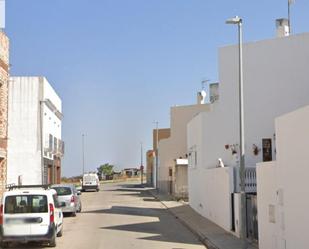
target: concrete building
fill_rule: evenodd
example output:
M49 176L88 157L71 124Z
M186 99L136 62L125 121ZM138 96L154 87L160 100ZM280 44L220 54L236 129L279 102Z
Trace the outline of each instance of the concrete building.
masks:
M8 134L9 138L8 147L8 169L7 180L9 184L21 184L25 185L32 184L39 184L60 183L61 177L61 159L64 153L64 144L61 138L62 108L62 103L60 98L45 77L11 77L9 85L9 125Z
M146 177L147 185L151 186L156 187L156 158L157 144L157 140L158 138L158 142L163 139L165 139L169 137L170 135L170 129L168 128L162 128L158 129L158 137L157 135L157 131L155 128L153 131L153 149L148 151L147 150L146 157L147 161L146 162Z
M257 166L257 187L258 209L259 231L259 249L292 249L296 248L303 249L309 248L309 241L307 234L309 221L308 210L309 210L308 191L307 185L309 174L308 159L309 137L308 129L309 125L309 105L298 110L282 116L276 119L276 144L277 160L265 163L259 163Z
M179 165L177 165L177 159L185 159L188 157L187 152L187 124L192 118L200 113L207 112L211 109L209 104L195 104L197 105L180 106L176 106L171 108L170 131L170 137L165 139L160 140L159 145L159 154L158 187L161 192L171 194L177 197L179 195L182 197L187 195L188 188L187 183L187 165L184 165L183 162ZM176 175L179 176L180 170L184 176L176 178ZM182 181L183 178L184 182L178 182L176 181ZM176 187L176 183L177 182L177 189Z
M7 173L7 152L8 130L8 92L9 70L9 40L4 32L0 31L0 196L3 192L5 190Z
M188 124L188 140L187 149L190 155L189 162L189 197L190 205L198 212L222 227L228 231L234 230L238 234L239 214L237 196L232 194L239 191L238 172L239 161L238 157L239 149L239 112L238 77L238 46L228 46L219 49L219 69L220 97L219 101L213 104L211 112L203 112L195 116ZM276 117L308 104L309 100L308 96L309 90L308 78L309 56L309 33L277 38L244 44L243 51L244 71L245 145L245 161L247 169L246 192L256 192L255 174L254 169L257 162L276 160L276 135L274 125L274 121Z

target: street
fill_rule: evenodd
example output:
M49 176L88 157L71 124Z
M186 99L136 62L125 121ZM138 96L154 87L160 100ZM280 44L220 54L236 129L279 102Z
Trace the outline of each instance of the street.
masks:
M120 183L116 184L102 184L100 192L88 192L82 193L82 197L83 211L75 217L66 216L64 219L64 230L63 237L57 238L57 248L62 249L131 249L129 248L152 249L170 248L177 249L200 249L205 248L189 230L185 227L173 216L168 212L160 202L156 200L144 190L138 188L139 186L132 183ZM15 248L46 248L37 244L29 244L27 245L11 245Z

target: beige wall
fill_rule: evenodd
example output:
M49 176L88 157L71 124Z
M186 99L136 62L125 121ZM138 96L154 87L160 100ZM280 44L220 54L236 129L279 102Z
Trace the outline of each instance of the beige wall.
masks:
M165 139L169 137L170 137L170 128L160 128L162 129L158 129L158 141L163 140L161 139ZM157 131L155 128L153 131L153 150L155 151L157 148Z
M153 178L154 164L155 152L152 150L148 150L146 154L146 177L147 185L152 186L153 186Z
M167 193L169 192L169 180L171 180L169 176L169 168L173 168L175 164L175 159L180 157L185 158L187 153L187 125L190 120L199 113L202 112L209 111L211 106L207 104L199 105L177 106L171 108L171 126L170 137L159 142L159 178L158 182L160 191Z

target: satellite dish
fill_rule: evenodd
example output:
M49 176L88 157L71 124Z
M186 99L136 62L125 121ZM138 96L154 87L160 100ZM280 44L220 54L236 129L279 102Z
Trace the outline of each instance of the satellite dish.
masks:
M202 90L203 91L198 92L198 104L205 104L206 96L207 95L206 91Z

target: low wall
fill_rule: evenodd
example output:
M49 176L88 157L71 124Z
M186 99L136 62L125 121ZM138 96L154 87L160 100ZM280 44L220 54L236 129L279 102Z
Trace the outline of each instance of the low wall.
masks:
M277 246L276 223L278 223L277 215L276 190L276 162L257 163L257 197L258 213L258 217L259 227L258 225L259 233L259 249L274 249L278 248Z
M224 168L204 169L190 168L188 172L189 176L189 202L191 207L195 210L202 215L215 223L229 232L231 229L231 194L233 191L233 167L226 167Z

